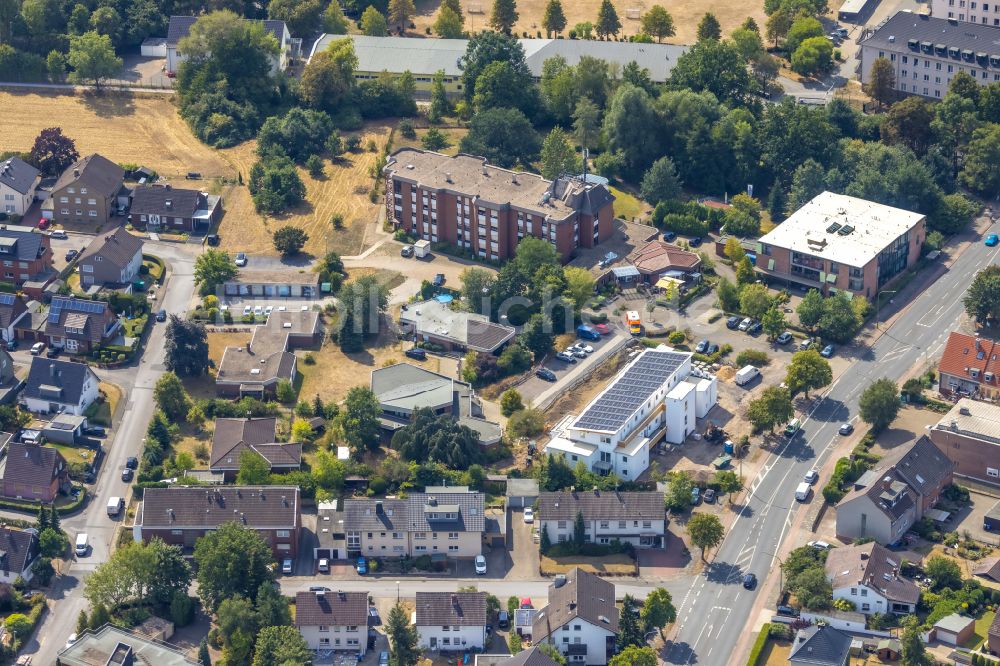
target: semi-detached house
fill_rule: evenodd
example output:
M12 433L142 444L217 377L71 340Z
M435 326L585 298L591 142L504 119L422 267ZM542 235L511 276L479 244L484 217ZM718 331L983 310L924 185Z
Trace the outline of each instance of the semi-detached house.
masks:
M106 224L117 209L128 204L128 191L123 189L124 169L97 153L83 158L66 169L52 187L50 198L44 202L43 215L47 212L46 207L51 204L51 218L57 224L84 223L92 224L96 227Z
M485 529L485 497L483 493L470 491L467 487L427 487L424 493L412 493L405 498L363 499L346 499L344 505L344 529L348 554L383 557L418 557L423 555L471 558L481 554L483 533Z
M35 192L40 180L40 171L14 155L0 162L0 211L10 215L24 215L34 201Z
M838 547L829 551L825 565L826 577L831 582L834 599L842 599L852 602L857 610L865 615L891 613L901 615L914 613L920 598L920 588L911 581L900 576L901 560L894 553L873 541L866 544Z
M486 596L486 592L416 592L414 621L419 637L419 644L423 649L449 651L468 650L480 651L485 647L486 637L486 626L488 622Z
M578 515L583 519L586 541L590 543L605 544L617 541L639 547L664 547L666 520L664 494L660 492L626 492L593 490L581 491L545 492L539 493L537 519L540 530L547 533L551 544L573 540L576 519Z

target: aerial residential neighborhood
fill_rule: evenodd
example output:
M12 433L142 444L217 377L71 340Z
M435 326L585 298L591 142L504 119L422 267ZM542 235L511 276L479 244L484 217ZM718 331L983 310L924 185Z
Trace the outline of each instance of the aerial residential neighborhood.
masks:
M288 0L232 4L135 0L101 3L0 2L0 664L236 666L710 666L1000 665L1000 3L975 0L729 0L629 3L618 0Z

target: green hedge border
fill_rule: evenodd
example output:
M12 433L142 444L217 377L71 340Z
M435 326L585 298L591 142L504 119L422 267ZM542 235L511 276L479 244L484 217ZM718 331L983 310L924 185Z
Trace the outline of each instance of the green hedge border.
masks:
M40 502L20 501L4 499L0 499L0 509L4 509L31 514L37 513L38 507L42 505ZM76 501L57 507L56 507L58 515L69 515L79 510L85 502L87 497L87 491L81 486L75 486L81 488L81 492L79 497Z
M765 623L762 627L753 645L747 661L747 666L757 666L764 649L770 636L771 623Z

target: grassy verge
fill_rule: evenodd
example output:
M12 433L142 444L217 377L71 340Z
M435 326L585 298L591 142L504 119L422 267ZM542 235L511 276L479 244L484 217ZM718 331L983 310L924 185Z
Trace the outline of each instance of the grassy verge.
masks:
M541 574L546 575L565 573L576 567L595 574L626 575L632 575L636 573L636 562L630 555L623 553L595 557L582 556L578 555L553 558L543 555L540 560Z
M608 186L615 198L613 206L613 210L615 217L631 221L635 218L641 218L646 207L645 204L633 195L613 186Z

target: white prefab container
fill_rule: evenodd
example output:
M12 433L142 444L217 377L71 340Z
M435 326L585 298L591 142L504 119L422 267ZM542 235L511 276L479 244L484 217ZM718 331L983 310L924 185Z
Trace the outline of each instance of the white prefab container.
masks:
M427 256L430 251L430 242L426 240L418 240L413 244L414 250L414 256L418 258L422 258Z
M737 385L741 386L745 385L760 375L759 369L752 365L748 365L738 370L735 376L735 381Z

